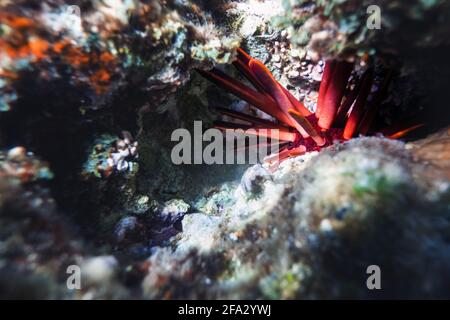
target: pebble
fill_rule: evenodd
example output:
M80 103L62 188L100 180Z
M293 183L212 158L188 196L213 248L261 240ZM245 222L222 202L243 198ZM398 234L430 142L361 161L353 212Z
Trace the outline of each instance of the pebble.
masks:
M119 151L119 155L123 158L125 158L129 156L130 154L130 153L129 149L124 149Z
M123 241L126 237L128 233L132 232L136 227L137 225L137 218L132 216L129 216L122 218L116 225L114 233L116 237L116 240L119 242Z
M108 255L110 256L100 256L89 258L83 262L81 266L83 283L90 284L107 284L114 276L118 266L118 262L114 256Z
M290 78L295 78L299 77L300 73L296 70L290 70L287 75L289 79Z
M118 150L121 150L126 149L127 145L125 141L123 140L119 140L116 142L116 146Z
M262 165L258 164L246 170L244 174L241 179L241 185L244 191L250 193L255 194L259 194L263 190L264 182L271 179L271 175Z
M124 171L128 169L129 165L130 164L126 161L122 159L117 162L116 169L120 171Z
M320 224L320 230L324 232L329 232L333 230L332 224L331 223L329 219L323 219Z
M14 161L18 161L17 162L25 160L26 156L26 149L23 147L18 146L20 147L15 147L9 150L7 156L8 160Z

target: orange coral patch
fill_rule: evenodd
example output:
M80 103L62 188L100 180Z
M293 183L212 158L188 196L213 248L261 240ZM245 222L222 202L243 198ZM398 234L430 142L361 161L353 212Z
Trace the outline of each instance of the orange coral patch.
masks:
M94 87L97 94L105 93L107 91L108 81L109 83L111 77L109 73L105 70L101 70L96 71L90 78L90 82L91 81Z
M30 28L34 26L34 24L33 20L25 17L17 16L13 14L5 12L1 13L0 14L0 23L5 24L13 28L17 29Z
M30 50L30 52L35 58L35 60L40 60L45 58L48 57L47 53L49 49L49 43L46 41L42 39L38 38L35 38L30 40L28 45Z

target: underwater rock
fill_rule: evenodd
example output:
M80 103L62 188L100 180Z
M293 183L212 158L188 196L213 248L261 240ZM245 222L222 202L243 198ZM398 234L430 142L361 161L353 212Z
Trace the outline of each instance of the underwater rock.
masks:
M445 128L423 139L412 142L408 145L412 150L415 160L419 161L425 164L430 175L435 177L438 179L450 179L450 128Z
M58 213L58 209L48 185L53 176L47 163L22 147L15 147L5 151L0 151L0 289L0 297L5 298L30 299L68 298L73 297L71 293L66 291L65 285L59 282L58 275L66 266L73 263L75 254L82 251L70 221Z
M206 252L212 249L217 245L215 242L215 237L218 233L220 229L220 223L221 219L218 217L210 216L200 213L194 213L185 216L182 222L182 231L180 240L177 241L177 251L188 251L193 247L201 253Z
M0 19L2 29L0 58L2 99L0 105L0 110L10 110L13 103L21 98L15 89L16 83L22 77L22 72L38 71L39 81L46 83L58 79L66 79L70 90L82 89L97 104L119 87L130 72L146 69L146 81L140 81L147 90L161 93L161 89L177 86L184 82L188 76L187 70L204 63L229 62L232 57L232 51L238 44L236 40L225 35L221 29L215 27L214 21L207 10L202 11L194 2L171 2L167 4L154 0L145 2L136 0L126 1L101 1L85 2L79 5L71 5L63 1L45 1L36 6L13 2L2 3L2 12ZM142 77L143 73L131 75L135 80Z
M164 221L173 223L182 218L188 211L190 207L190 205L180 199L173 199L164 203L161 210L159 214Z
M102 299L122 299L129 297L129 293L122 284L118 281L119 264L117 260L114 256L106 255L101 256L85 257L78 262L81 270L81 289L76 292L80 299L87 300L104 298Z
M189 269L194 274L206 274L213 256L216 264L223 265L223 269L216 270L221 276L209 279L210 285L206 291L199 293L200 282L184 286L176 280L185 278L178 267L169 276L177 285L177 289L168 284L171 297L195 298L200 296L234 298L326 298L353 297L364 298L387 297L442 297L450 294L441 280L450 278L446 249L445 230L448 226L448 211L445 204L450 184L446 181L447 188L429 186L418 173L422 164L414 162L412 156L402 142L373 137L357 139L331 147L319 153L314 153L287 160L272 175L259 198L240 197L240 193L236 192L237 202L215 223L206 216L198 214L186 222L186 232L191 233L191 226L207 227L208 251L202 250L203 242L197 237L186 236L172 252L165 251L152 257L147 277L143 284L148 292L158 291L161 297L161 287L154 288L151 279L160 275L160 268L176 264L181 260L192 268L196 265L199 269ZM383 273L383 291L376 293L366 289L366 268L372 264L379 265ZM217 253L226 252L221 261L217 261ZM189 259L185 250L191 246ZM201 277L195 281L205 281Z
M24 147L19 146L9 149L6 154L4 152L0 152L0 178L6 180L16 180L20 183L26 183L42 179L50 179L54 176L48 167L48 164L36 158L31 152L27 152Z
M190 208L190 205L180 199L174 199L167 201L158 208L155 213L150 222L150 237L152 246L160 246L167 242L174 236L180 232L181 228L181 221Z
M133 235L133 233L137 231L136 230L138 227L138 221L136 217L130 216L129 216L122 218L117 224L114 233L116 237L117 242L121 242Z
M255 195L261 194L263 187L263 183L267 180L271 178L269 172L261 165L258 164L253 166L245 172L241 180L241 185L245 192Z
M448 3L444 1L414 1L410 3L384 0L374 1L338 1L334 0L306 2L299 0L283 1L284 12L273 20L274 25L280 28L286 28L292 40L292 44L302 50L306 47L310 48L317 54L317 58L321 57L357 55L361 57L365 55L373 55L380 52L389 53L407 50L402 44L406 44L407 48L442 44L441 37L446 28L444 22L448 14ZM433 24L433 31L425 26L431 21L441 21ZM413 28L415 32L402 32L407 28Z
M82 271L83 269L82 276L83 276L82 280L84 284L89 285L96 284L101 285L110 282L113 277L117 271L118 263L114 256L99 256L95 257L89 258L83 261L80 267Z
M137 141L133 141L131 134L127 131L122 131L122 139L106 135L102 136L95 141L93 149L89 157L84 166L83 175L93 175L97 177L107 177L114 172L119 173L127 172L132 174L137 172L138 166L136 161L138 157L138 145Z

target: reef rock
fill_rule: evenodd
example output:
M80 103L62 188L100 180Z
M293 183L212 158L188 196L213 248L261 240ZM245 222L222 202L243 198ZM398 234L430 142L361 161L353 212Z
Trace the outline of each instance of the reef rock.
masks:
M272 178L260 182L261 194L256 198L248 197L242 185L234 190L236 203L226 208L220 218L193 217L183 222L183 232L173 252L165 250L151 257L147 277L143 284L145 292L158 292L159 297L164 296L164 290L170 290L170 297L185 298L205 297L240 298L380 298L444 297L450 293L443 279L449 279L446 230L449 226L449 213L445 204L448 200L450 182L443 178L428 185L422 171L423 163L416 163L404 143L378 138L361 138L331 147L321 152L299 157L286 161L272 174ZM382 274L383 291L371 291L366 287L367 268L372 265L380 266ZM178 267L167 275L163 266L179 264L190 267L187 275L184 267ZM149 279L166 279L157 285ZM195 230L203 230L200 242ZM212 269L217 276L211 279Z

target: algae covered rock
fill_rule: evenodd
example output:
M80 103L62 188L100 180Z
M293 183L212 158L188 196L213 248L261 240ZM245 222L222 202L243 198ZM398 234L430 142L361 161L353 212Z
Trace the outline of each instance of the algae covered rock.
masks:
M229 62L232 57L232 51L238 44L232 37L226 36L220 28L215 28L215 22L208 8L203 9L194 2L127 1L109 1L82 1L77 6L64 1L41 2L38 6L25 1L1 3L2 14L0 15L2 48L1 54L2 80L2 101L0 110L10 110L14 101L21 98L21 93L17 91L17 76L23 77L22 72L42 71L36 75L41 83L62 83L76 95L82 94L91 100L91 106L96 108L105 94L109 95L120 86L130 72L141 71L131 76L149 90L157 91L179 85L188 78L187 70L202 63ZM85 102L84 106L89 106L90 102Z
M435 181L432 187L425 184L420 164L415 163L403 143L379 138L360 138L328 149L318 154L312 154L286 161L261 187L263 191L259 198L248 198L239 186L235 191L236 203L227 209L219 221L206 223L206 216L200 220L204 226L211 225L202 235L210 240L200 242L189 234L194 232L194 228L185 228L178 246L172 253L164 252L164 262L191 259L199 269L194 269L195 274L204 274L213 262L224 266L216 279L211 279L207 297L288 299L299 298L356 298L443 297L448 295L448 289L442 280L449 278L446 233L448 226L448 180ZM193 281L205 281L202 277L193 279L177 270L170 275L182 283L170 294L175 297L201 297L196 289L189 290ZM367 268L373 265L379 266L382 271L383 291L369 291L366 285ZM148 271L147 279L160 273L161 262L154 257ZM143 285L146 291L152 290L152 284L146 280ZM191 258L186 258L186 246L191 245ZM189 226L197 219L189 218L186 222ZM210 243L206 252L202 248L205 243ZM217 230L213 237L210 230Z
M444 40L441 36L445 32L445 20L448 14L448 3L444 1L387 1L381 0L377 1L329 0L323 1L281 0L285 10L282 15L277 16L273 21L276 26L288 28L293 43L300 48L307 46L316 52L319 56L342 55L356 54L360 56L367 55L372 55L382 52L402 51L412 47L435 46L442 45ZM429 27L430 21L434 21L432 30ZM407 33L401 30L410 30Z

